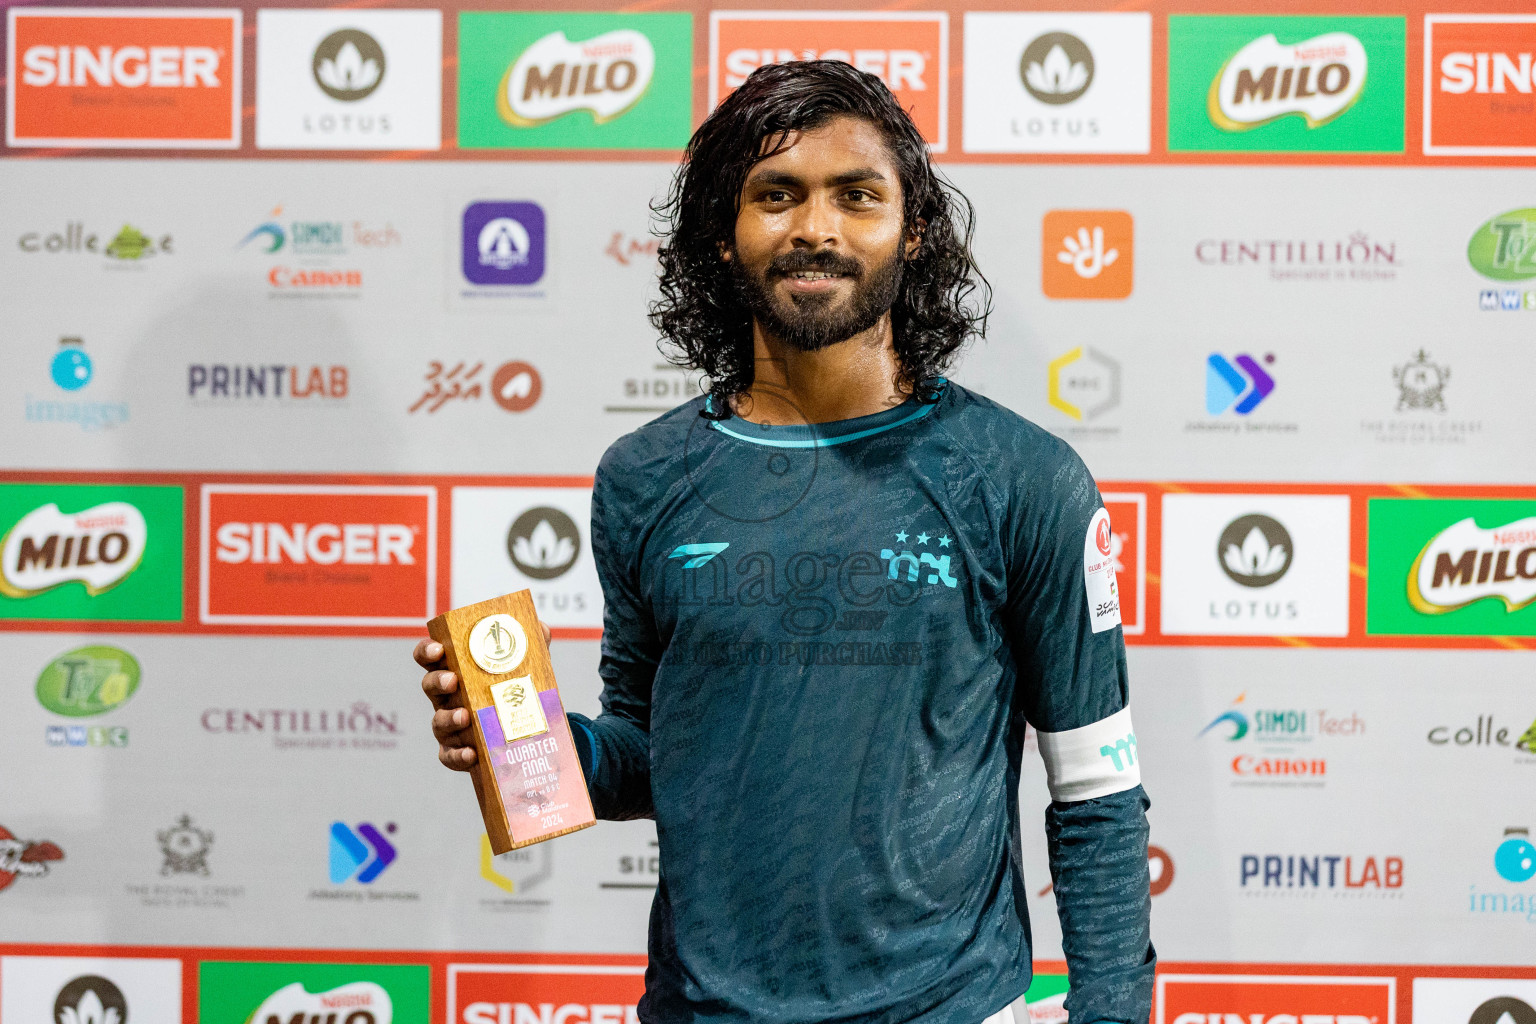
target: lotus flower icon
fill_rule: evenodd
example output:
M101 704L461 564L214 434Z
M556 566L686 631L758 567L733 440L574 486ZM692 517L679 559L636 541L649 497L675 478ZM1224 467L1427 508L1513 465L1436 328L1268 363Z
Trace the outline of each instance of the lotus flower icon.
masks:
M574 564L580 549L580 535L575 523L568 514L557 508L545 506L530 509L519 516L510 529L506 549L517 569L529 577L542 580L554 579L566 573Z
M1248 587L1266 587L1278 581L1288 571L1293 555L1293 545L1288 531L1276 520L1263 514L1250 514L1239 517L1224 529L1218 542L1218 559L1224 571L1235 582Z
M1020 75L1025 88L1037 101L1054 106L1070 103L1085 93L1094 77L1094 62L1091 52L1081 39L1068 33L1052 32L1039 36L1026 47L1020 60Z
M373 37L357 29L342 29L327 36L316 49L312 64L315 81L328 96L346 102L360 100L372 93L382 81L385 69L384 51Z

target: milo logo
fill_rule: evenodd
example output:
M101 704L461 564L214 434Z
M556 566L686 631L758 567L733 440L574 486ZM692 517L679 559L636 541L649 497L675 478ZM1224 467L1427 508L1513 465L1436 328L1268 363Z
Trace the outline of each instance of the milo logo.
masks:
M137 690L140 680L140 666L132 655L118 647L95 645L78 648L57 657L44 668L37 681L36 696L39 703L54 713L71 717L87 717L106 713L126 702Z
M1536 277L1536 207L1510 211L1492 218L1477 228L1468 244L1467 255L1469 262L1478 273L1495 280L1518 281Z
M526 48L508 68L497 94L497 109L503 120L516 127L534 127L585 109L598 125L616 118L638 103L650 84L656 65L655 51L646 35L634 29L617 29L580 42L571 42L563 31L550 32Z
M1353 34L1335 31L1292 44L1283 44L1271 33L1246 44L1223 65L1211 84L1206 107L1213 124L1226 131L1247 131L1291 114L1302 117L1309 129L1328 123L1347 111L1361 95L1366 82L1367 57L1364 45Z
M1433 536L1421 551L1410 570L1408 582L1410 604L1421 613L1436 614L1448 612L1484 598L1498 598L1511 613L1536 601L1536 515L1494 528L1480 528L1473 517L1464 518Z
M144 554L148 535L145 518L136 506L122 501L112 501L72 513L64 513L52 502L27 512L0 540L0 593L18 598L41 593L71 581L80 581L91 595L102 593L122 582L139 564Z
M369 981L355 981L325 991L310 993L301 982L291 983L268 996L250 1017L249 1024L286 1024L309 1021L343 1024L392 1024L392 1003L389 993L379 984Z

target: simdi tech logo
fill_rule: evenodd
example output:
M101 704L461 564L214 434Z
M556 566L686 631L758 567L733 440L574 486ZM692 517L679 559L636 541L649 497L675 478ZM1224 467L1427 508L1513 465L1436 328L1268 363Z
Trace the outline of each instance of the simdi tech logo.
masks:
M1368 503L1367 633L1382 635L1536 636L1536 500L1429 498L1375 498Z
M685 13L643 13L639 14L462 12L459 16L458 141L460 148L613 149L680 149L686 144L692 129L692 17Z
M436 583L436 491L434 487L210 484L201 488L202 525L199 621L212 624L281 624L301 626L417 626L432 614Z
M17 8L8 11L7 145L14 147L122 148L237 148L240 140L241 13L238 9L124 8Z
M1424 105L1423 117L1424 153L1431 155L1536 156L1536 66L1531 58L1536 51L1536 14L1430 14L1425 16Z
M709 105L711 110L743 83L752 72L763 65L813 59L839 60L882 79L908 113L935 153L947 150L949 64L948 14L935 12L789 11L713 11L710 17L710 68Z
M1176 152L1225 151L1402 152L1404 145L1406 20L1392 17L1332 17L1171 15L1168 21L1168 149Z
M1128 297L1133 290L1134 224L1131 213L1117 210L1055 210L1045 213L1042 222L1042 291L1050 299L1122 299Z
M990 12L965 14L963 149L972 153L1146 153L1150 151L1151 15L1146 13L1043 13Z
M435 150L441 147L442 13L436 10L263 10L258 11L256 142L258 149Z
M286 1024L292 1021L333 1021L337 1024L421 1024L429 1019L430 967L423 965L202 961L198 966L198 1021L202 1024L268 1024L273 1018Z
M0 485L0 619L155 621L181 620L183 489L171 486L13 483Z

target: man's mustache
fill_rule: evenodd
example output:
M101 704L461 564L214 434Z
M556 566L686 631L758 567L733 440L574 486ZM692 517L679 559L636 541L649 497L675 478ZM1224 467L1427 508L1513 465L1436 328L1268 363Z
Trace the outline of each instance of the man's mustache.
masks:
M812 251L797 250L774 257L767 268L768 276L784 276L804 272L822 272L851 277L859 276L863 268L858 260L831 250Z

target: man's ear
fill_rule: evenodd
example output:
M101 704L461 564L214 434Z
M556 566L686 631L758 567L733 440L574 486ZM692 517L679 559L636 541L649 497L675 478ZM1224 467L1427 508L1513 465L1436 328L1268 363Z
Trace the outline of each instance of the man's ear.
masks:
M729 263L733 258L733 253L729 245L722 241L717 244L720 258L722 262Z
M904 258L909 261L913 260L922 247L923 235L927 225L925 220L918 218L909 230L904 245Z

